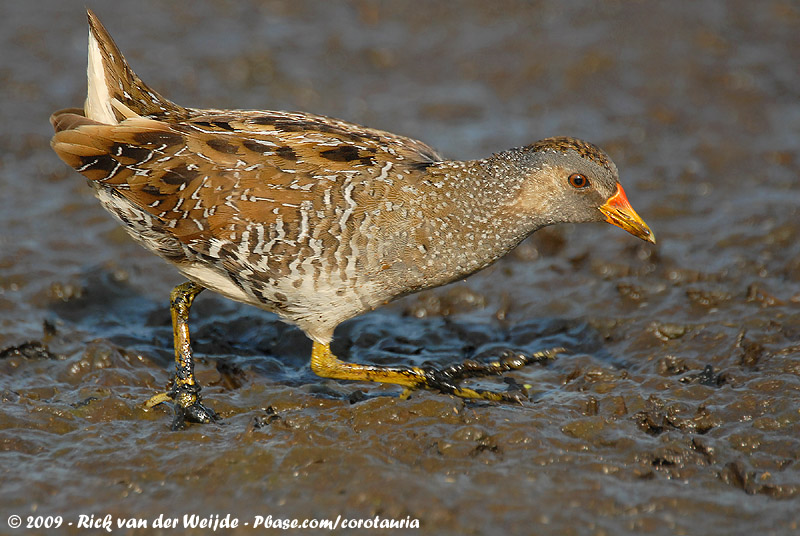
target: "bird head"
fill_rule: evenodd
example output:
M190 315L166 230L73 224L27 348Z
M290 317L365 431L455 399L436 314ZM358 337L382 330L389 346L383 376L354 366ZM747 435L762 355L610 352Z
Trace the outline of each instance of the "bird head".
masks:
M534 144L515 150L514 160L522 169L523 182L515 203L516 209L525 213L534 213L543 224L605 221L619 227L648 242L655 243L654 235L648 226L631 206L620 183L616 166L604 152L593 144L569 137L557 137L542 140Z

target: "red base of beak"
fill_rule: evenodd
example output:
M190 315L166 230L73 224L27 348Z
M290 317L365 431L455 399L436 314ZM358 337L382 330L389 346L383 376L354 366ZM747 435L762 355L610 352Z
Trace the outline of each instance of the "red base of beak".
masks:
M604 204L598 208L606 217L606 221L621 228L642 239L655 244L654 235L648 226L634 210L631 206L621 185L617 183L617 192Z

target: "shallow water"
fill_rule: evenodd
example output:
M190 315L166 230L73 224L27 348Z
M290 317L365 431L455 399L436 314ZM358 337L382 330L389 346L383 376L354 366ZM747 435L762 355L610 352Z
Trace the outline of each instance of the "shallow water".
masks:
M171 373L168 292L180 280L172 269L130 241L103 211L81 178L59 161L49 148L49 113L84 101L86 30L83 2L6 3L0 10L2 121L0 125L0 486L0 532L8 533L7 516L58 515L75 524L80 514L151 519L188 513L232 515L252 524L254 517L418 519L423 531L441 534L790 534L800 530L800 180L800 10L794 2L605 3L601 8L562 2L368 2L92 2L139 76L182 105L300 110L338 117L422 139L452 158L474 158L551 135L567 134L590 139L613 155L632 203L653 229L660 243L654 247L606 225L563 226L542 230L497 264L461 283L409 297L340 326L333 348L341 357L360 362L446 365L470 357L564 345L570 353L508 375L517 384L530 384L531 401L518 406L470 403L426 391L401 400L395 387L321 380L308 370L310 344L301 332L260 311L205 293L192 309L192 328L206 402L224 416L223 423L170 433L167 409L143 410L143 402L164 387Z

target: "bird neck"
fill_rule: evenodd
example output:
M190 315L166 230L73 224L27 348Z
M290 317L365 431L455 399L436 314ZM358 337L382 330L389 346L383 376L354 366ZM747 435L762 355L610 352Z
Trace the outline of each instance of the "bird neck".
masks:
M426 217L417 233L419 242L426 244L426 282L442 283L462 278L492 263L506 253L541 225L510 210L519 193L521 182L514 173L507 173L491 159L468 161L444 161L429 167L424 181L426 193L420 201Z
M514 160L506 157L503 152L485 159L465 161L443 161L428 169L428 182L441 190L438 196L433 196L431 200L436 201L429 212L449 219L456 227L460 226L466 228L476 224L482 228L491 231L502 239L511 240L514 245L542 226L553 223L544 215L520 213L518 203L526 178L518 169Z

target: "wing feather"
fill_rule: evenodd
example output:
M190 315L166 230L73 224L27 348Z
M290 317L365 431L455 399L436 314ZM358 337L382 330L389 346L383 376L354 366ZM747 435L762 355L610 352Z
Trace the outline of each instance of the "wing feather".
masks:
M189 119L173 122L134 116L112 125L91 121L74 109L55 113L51 121L57 131L51 145L62 159L100 187L113 188L132 203L159 220L177 239L201 253L208 253L217 243L217 249L238 250L245 236L261 234L264 242L277 237L288 243L307 233L307 216L335 218L349 210L367 211L397 197L401 182L412 184L425 168L441 158L423 142L325 117L287 112L188 110ZM359 185L359 202L353 204L350 191L355 184ZM330 225L331 233L342 233L334 220ZM257 241L244 248L259 251Z

